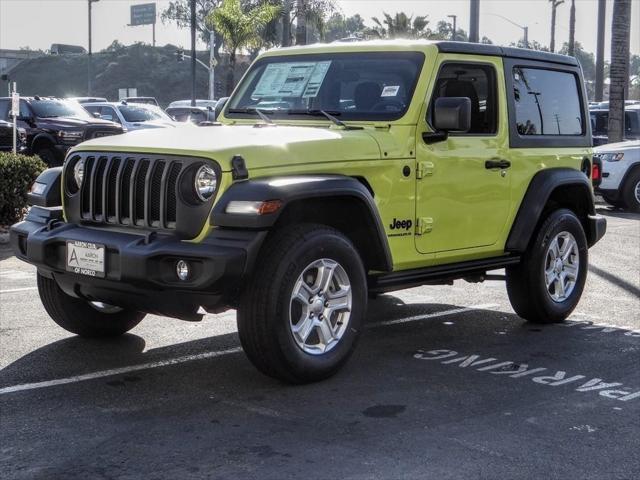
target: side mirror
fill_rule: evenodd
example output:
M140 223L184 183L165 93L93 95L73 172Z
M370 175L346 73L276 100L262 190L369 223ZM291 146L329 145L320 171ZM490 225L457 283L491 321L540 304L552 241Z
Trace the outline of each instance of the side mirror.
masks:
M447 132L467 132L471 126L471 100L467 97L441 97L436 99L434 106L433 119L435 130Z
M218 100L218 102L215 107L215 116L214 120L217 120L218 117L222 111L229 98L230 97L223 97Z
M100 119L102 118L101 114L98 112L94 112L92 113L93 117Z
M448 137L449 132L466 132L470 129L471 123L471 100L467 97L441 97L436 99L434 103L432 119L435 132L423 132L423 139L425 143L430 144L446 140Z

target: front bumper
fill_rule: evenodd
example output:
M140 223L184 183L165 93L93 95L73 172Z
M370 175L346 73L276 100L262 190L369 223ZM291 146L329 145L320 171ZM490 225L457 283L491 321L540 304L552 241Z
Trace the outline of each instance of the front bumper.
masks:
M266 232L217 229L200 244L183 241L172 235L162 235L150 232L129 232L64 223L61 208L33 207L25 220L13 226L10 231L10 242L17 257L36 266L40 274L53 278L66 294L92 301L97 301L146 312L188 320L198 320L200 307L212 312L222 310L232 303L240 282L252 263ZM66 271L66 243L69 239L105 245L105 278L90 277ZM187 261L191 267L192 273L187 281L180 281L176 275L176 262L181 259Z

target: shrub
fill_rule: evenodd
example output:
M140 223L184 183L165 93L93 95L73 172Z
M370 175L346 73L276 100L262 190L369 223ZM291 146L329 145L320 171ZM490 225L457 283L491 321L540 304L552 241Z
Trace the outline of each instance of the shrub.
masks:
M5 152L0 152L0 225L8 225L12 224L20 219L27 204L27 194L31 186L37 177L46 167L39 157L22 155Z

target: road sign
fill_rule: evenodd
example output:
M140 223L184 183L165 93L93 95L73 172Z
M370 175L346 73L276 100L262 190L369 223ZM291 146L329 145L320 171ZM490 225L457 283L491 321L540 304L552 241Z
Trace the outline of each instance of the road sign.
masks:
M131 18L130 25L132 26L141 25L156 24L156 3L151 3L147 4L131 5Z
M14 91L13 91L11 96L12 102L11 114L14 116L18 116L19 114L19 101L20 97L18 92Z

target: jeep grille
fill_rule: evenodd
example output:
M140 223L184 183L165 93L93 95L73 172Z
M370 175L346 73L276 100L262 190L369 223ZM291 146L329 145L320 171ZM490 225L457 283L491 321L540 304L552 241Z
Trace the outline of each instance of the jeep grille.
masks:
M192 199L188 198L190 191L180 194L181 185L192 187L194 172L205 160L188 157L166 156L138 154L118 154L114 152L79 152L70 156L65 163L65 211L70 221L157 230L176 230L185 237L194 236L200 231L210 209L213 199L206 203L196 202L195 192ZM73 166L81 159L85 160L83 181L79 191L73 188Z

